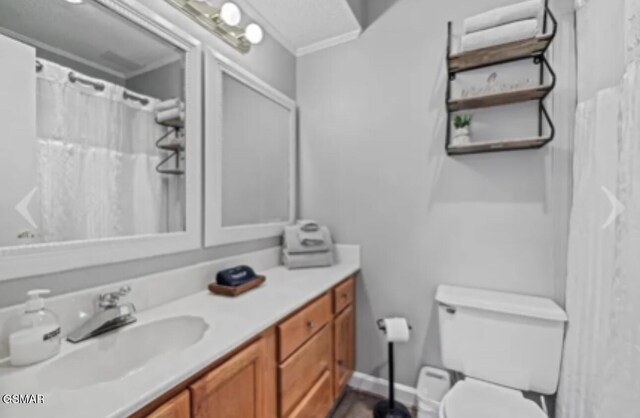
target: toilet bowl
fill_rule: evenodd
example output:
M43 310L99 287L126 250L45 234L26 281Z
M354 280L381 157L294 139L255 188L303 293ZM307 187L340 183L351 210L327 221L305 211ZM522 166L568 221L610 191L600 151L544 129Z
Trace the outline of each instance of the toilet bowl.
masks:
M525 398L520 391L472 379L466 379L458 382L445 396L440 405L439 418L549 418L535 402Z
M438 309L442 362L447 369L464 375L442 399L439 412L439 418L546 418L547 414L534 402L523 396L523 391L552 395L557 389L564 335L564 327L567 320L566 313L552 300L536 297L483 290L449 286L440 286L436 294Z

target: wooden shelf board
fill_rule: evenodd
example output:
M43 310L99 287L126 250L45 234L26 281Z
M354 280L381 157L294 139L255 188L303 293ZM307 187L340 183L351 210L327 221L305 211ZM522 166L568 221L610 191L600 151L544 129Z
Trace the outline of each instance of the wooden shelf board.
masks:
M172 175L182 175L185 173L184 170L176 169L157 169L158 173Z
M156 122L161 125L169 127L180 128L184 128L184 121L179 118L161 122Z
M510 104L543 99L552 89L552 85L545 85L522 89L494 94L475 97L450 100L448 106L449 111L453 112L457 111L491 107Z
M183 144L176 143L172 144L171 143L169 144L163 144L157 145L158 148L163 150L172 151L184 151L184 147Z
M453 73L470 70L490 65L498 64L524 58L537 56L542 54L546 50L553 38L553 34L547 34L523 40L461 53L456 54L449 56L449 72Z
M458 155L474 153L501 151L540 148L550 140L550 137L544 136L542 137L537 137L517 139L484 141L480 142L473 142L469 144L461 145L449 145L446 152L450 155Z

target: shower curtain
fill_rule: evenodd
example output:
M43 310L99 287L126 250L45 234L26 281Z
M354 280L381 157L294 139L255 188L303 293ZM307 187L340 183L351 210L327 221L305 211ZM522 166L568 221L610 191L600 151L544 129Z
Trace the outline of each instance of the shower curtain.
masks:
M589 21L589 25L578 25L578 37L600 37L596 51L588 51L589 41L585 41L585 49L578 45L578 86L584 85L596 92L590 95L582 91L583 100L578 104L576 118L573 203L570 226L566 307L569 319L556 412L556 418L640 418L640 63L638 49L640 38L640 0L577 0L578 23ZM608 198L609 193L623 205L623 211L608 224L614 205ZM598 48L619 51L618 59L603 60ZM584 78L589 78L589 83L583 84Z
M44 65L37 77L37 107L38 189L40 196L40 237L43 242L68 241L164 232L167 228L167 180L154 170L162 158L155 146L155 142L167 129L154 122L154 110L158 101L154 98L138 95L149 100L147 105L123 98L124 88L109 82L92 78L51 62L40 60ZM71 70L79 77L104 85L104 89L100 91L89 85L68 80Z

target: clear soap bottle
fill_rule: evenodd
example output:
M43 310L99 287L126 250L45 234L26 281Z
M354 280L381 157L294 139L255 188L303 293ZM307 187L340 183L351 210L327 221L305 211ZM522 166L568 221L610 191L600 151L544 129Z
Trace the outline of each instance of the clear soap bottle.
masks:
M45 303L42 296L49 294L50 290L32 290L27 292L28 298L25 305L25 310L22 315L14 319L9 336L10 362L12 366L25 366L40 362L59 354L61 343L61 330L59 320L53 312L45 308Z

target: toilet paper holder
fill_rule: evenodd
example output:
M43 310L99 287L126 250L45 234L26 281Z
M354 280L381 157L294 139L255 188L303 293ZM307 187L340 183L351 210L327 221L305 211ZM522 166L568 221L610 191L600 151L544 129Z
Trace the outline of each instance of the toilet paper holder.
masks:
M411 414L405 405L396 401L395 397L394 360L394 341L388 341L387 344L388 348L389 388L389 393L388 400L382 400L377 403L374 408L373 415L374 418L386 418L390 417L399 418L411 418ZM387 335L387 331L384 319L378 319L376 322L379 329ZM410 332L412 330L412 326L407 321L407 326Z
M378 328L386 333L386 327L384 323L384 319L382 318L376 321ZM413 329L411 325L409 323L408 326L409 330L411 330Z

